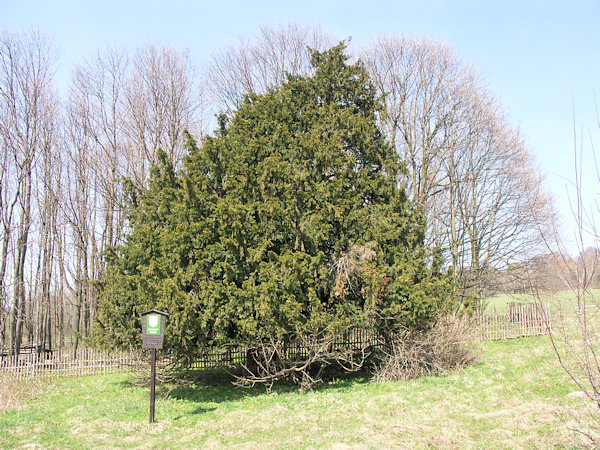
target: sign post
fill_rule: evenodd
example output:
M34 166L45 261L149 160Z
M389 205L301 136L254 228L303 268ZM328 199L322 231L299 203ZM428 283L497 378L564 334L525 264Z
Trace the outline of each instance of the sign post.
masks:
M155 390L156 368L156 350L163 348L165 326L168 314L157 310L150 310L142 314L142 349L151 349L151 368L150 391L150 406L149 423L153 423L155 414Z

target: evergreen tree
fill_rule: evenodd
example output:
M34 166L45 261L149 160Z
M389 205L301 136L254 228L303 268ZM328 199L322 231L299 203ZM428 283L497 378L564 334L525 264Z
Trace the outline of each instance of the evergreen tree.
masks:
M199 147L188 135L188 153L181 173L176 173L163 152L159 156L160 164L153 168L148 190L131 194L130 235L109 261L107 273L102 283L102 299L96 325L96 337L100 341L127 346L139 344L139 316L142 311L156 307L170 313L166 346L190 358L203 348L230 342L258 342L266 338L287 342L304 333L327 332L334 333L355 325L375 325L388 334L400 326L423 327L437 310L451 307L452 283L439 273L439 265L427 263L427 249L423 248L424 224L419 211L414 209L398 182L403 165L376 125L381 103L361 62L349 65L344 43L323 53L313 52L312 63L316 71L312 77L295 76L263 95L249 95L229 123L222 116L219 130Z

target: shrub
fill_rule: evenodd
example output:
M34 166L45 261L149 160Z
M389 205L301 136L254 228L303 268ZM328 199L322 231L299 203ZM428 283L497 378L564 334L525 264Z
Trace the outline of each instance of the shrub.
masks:
M427 330L405 329L398 333L384 351L375 373L374 381L393 381L410 379L437 374L467 366L477 361L480 354L480 337L479 329L472 318L466 315L449 314L440 316Z

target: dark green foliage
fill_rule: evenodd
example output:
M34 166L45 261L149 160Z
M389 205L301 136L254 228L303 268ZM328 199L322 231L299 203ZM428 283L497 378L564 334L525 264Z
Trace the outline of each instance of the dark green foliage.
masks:
M139 314L147 309L158 308L170 314L165 345L188 357L208 346L240 341L247 343L269 338L287 342L299 334L333 333L354 325L376 325L390 333L397 325L424 326L435 311L450 307L452 286L433 264L426 265L427 253L422 246L424 223L398 184L401 164L375 124L381 104L361 64L348 65L343 43L324 53L314 52L313 61L316 71L313 77L294 77L263 95L250 95L229 122L220 117L220 129L199 148L190 135L183 170L177 174L163 153L152 173L148 190L131 195L131 234L112 260L102 284L102 299L96 325L97 340L126 346L139 344Z

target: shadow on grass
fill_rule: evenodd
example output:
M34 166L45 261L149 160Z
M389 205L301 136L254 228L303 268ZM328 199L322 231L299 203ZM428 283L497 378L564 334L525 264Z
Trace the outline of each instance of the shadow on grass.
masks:
M160 387L162 394L169 398L201 403L218 403L239 401L247 398L271 395L301 394L299 386L282 383L273 384L270 395L263 384L250 387L238 387L233 384L234 378L231 374L221 370L214 371L198 371L184 383L177 385L165 385ZM326 381L313 386L312 391L334 391L345 390L358 383L362 384L370 382L371 376L365 371L358 372L330 374ZM195 413L199 414L208 410L204 407L199 407Z
M187 413L187 415L199 415L214 411L218 408L214 407L197 407L196 409ZM173 420L178 420L185 416L178 416L173 418Z

